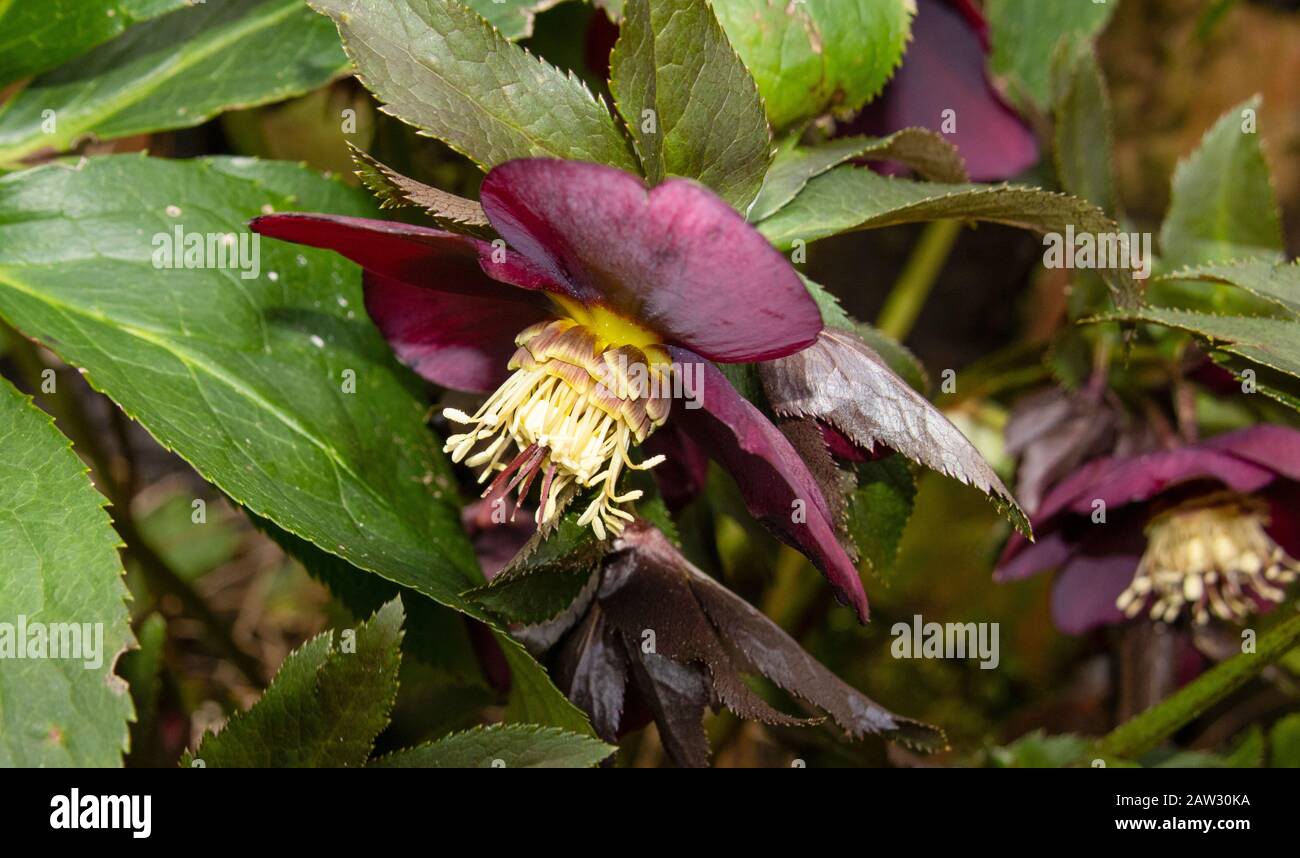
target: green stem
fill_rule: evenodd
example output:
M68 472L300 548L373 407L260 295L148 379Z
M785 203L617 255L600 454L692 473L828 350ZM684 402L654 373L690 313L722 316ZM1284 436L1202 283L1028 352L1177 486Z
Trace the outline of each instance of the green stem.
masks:
M888 297L878 319L877 326L882 332L902 342L909 335L949 255L961 228L961 221L941 220L928 223L903 270Z
M1134 760L1157 747L1175 732L1240 687L1300 643L1300 613L1287 619L1258 638L1256 651L1238 654L1211 669L1161 703L1138 715L1098 741L1093 750L1093 757Z

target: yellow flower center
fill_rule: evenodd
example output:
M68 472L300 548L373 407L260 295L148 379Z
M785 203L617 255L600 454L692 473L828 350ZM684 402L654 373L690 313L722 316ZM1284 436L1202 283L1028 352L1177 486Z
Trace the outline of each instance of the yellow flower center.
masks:
M599 538L618 533L633 516L622 507L642 496L640 489L618 495L617 482L623 469L646 470L660 463L661 455L636 465L629 456L629 447L641 443L668 419L672 381L670 360L653 334L600 307L588 308L560 298L556 300L571 318L538 323L520 332L509 368L515 371L472 416L453 408L444 409L445 418L467 429L448 438L445 448L453 460L481 470L480 484L496 474L483 496L498 499L516 489L521 503L538 473L543 473L536 519L540 525L554 519L569 493L598 486L597 495L578 520L580 525L591 527Z
M1187 608L1199 624L1206 624L1211 613L1227 621L1240 621L1256 610L1256 598L1279 603L1286 597L1282 587L1296 579L1300 566L1265 532L1269 522L1267 506L1260 501L1226 491L1187 502L1155 516L1147 526L1148 545L1130 586L1118 597L1117 605L1128 617L1135 617L1150 602L1149 617L1171 623Z

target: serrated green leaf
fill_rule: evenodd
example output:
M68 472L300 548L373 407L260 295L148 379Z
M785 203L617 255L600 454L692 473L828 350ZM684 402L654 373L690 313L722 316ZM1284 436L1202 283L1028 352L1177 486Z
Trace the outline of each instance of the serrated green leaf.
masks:
M323 632L289 655L262 697L246 712L235 715L218 734L204 736L197 750L182 757L181 766L226 767L332 767L364 765L372 752L374 739L387 724L396 695L404 614L400 600L393 600L354 630L343 630L336 644L334 631Z
M1064 42L1055 59L1063 89L1054 103L1054 138L1053 155L1059 180L1067 192L1092 202L1108 215L1115 217L1117 202L1113 163L1114 141L1111 108L1105 80L1091 43L1083 39L1076 43Z
M960 183L968 180L963 160L955 147L941 136L927 129L911 128L902 130L883 138L848 137L809 147L786 145L779 149L766 175L759 195L751 206L748 215L751 222L759 222L775 213L797 196L810 180L847 161L858 158L898 161L911 167L927 179L940 182Z
M902 59L915 9L914 0L803 0L799 2L774 2L770 0L712 0L718 19L744 62L753 75L765 103L772 127L782 129L832 110L854 112L879 93Z
M187 0L44 0L40 3L29 0L4 0L0 5L0 61L0 88L13 81L49 70L118 35L131 26L188 5Z
M1233 316L1217 316L1182 310L1148 307L1130 313L1114 314L1101 318L1112 320L1141 321L1165 325L1199 335L1209 340L1218 349L1295 377L1300 377L1300 323L1282 319Z
M617 749L597 739L557 729L518 724L514 725L494 725L457 733L436 741L379 757L370 763L371 768L590 768L611 755Z
M1070 196L1017 185L939 184L882 176L867 169L844 165L816 177L788 205L756 226L778 249L789 250L796 241L811 242L843 232L940 219L978 220L1000 223L1042 233L1065 233L1067 226L1080 233L1117 234L1121 228L1092 203ZM1117 307L1137 307L1140 292L1129 269L1103 269Z
M645 175L653 185L670 175L696 179L743 212L757 194L771 158L771 134L754 80L734 51L707 0L627 0L618 42L611 57L610 89L635 143Z
M385 111L466 155L484 169L512 159L527 157L554 157L603 163L634 172L638 169L628 140L620 131L608 109L577 77L559 70L510 42L475 12L451 0L310 0L312 7L335 20L346 50L356 65L362 82L383 102Z
M134 709L125 683L112 672L119 655L134 643L129 624L123 570L117 551L120 542L105 511L106 501L91 485L86 468L48 417L4 380L0 379L0 555L3 559L0 596L0 767L74 766L81 767L120 766L128 743L128 723Z
M1178 165L1173 180L1170 206L1159 234L1163 263L1172 267L1255 258L1275 261L1280 259L1284 244L1279 207L1256 131L1260 99L1255 97L1226 112L1205 135L1196 150Z
M1176 731L1240 687L1295 646L1300 643L1300 614L1288 618L1258 637L1256 651L1239 653L1212 668L1162 702L1139 714L1097 742L1093 750L1097 756L1135 759L1157 747Z
M213 0L154 19L131 29L77 61L33 81L0 109L0 162L15 161L44 149L65 150L87 136L109 139L153 131L195 126L224 110L275 101L313 89L346 70L347 61L328 22L311 13L300 0Z
M1104 3L1091 2L1046 3L1041 0L988 0L983 7L989 28L992 51L989 60L990 71L1004 80L1008 93L1017 104L1045 112L1051 100L1051 79L1052 59L1061 40L1091 40L1105 27L1118 5L1118 0Z
M1164 281L1191 281L1230 284L1273 303L1290 314L1300 316L1300 263L1294 262L1243 261L1224 265L1205 265L1182 269L1164 275L1158 279Z

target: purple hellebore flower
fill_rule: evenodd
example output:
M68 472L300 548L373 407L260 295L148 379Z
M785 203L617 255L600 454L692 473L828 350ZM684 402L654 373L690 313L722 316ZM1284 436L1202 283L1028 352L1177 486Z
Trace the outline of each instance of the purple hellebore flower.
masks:
M986 72L987 26L980 12L966 0L919 0L912 30L912 39L900 67L882 94L853 121L845 133L881 136L907 127L924 127L944 134L961 152L973 181L1002 181L1018 174L1038 161L1037 137L995 90ZM945 116L951 116L956 124L955 130L945 127Z
M266 236L334 250L362 266L367 310L400 358L427 379L451 389L492 394L474 415L448 408L443 414L464 429L446 441L452 460L483 469L480 483L495 475L485 495L497 498L517 489L521 501L539 473L542 477L537 522L551 521L574 490L595 490L580 520L601 536L620 533L632 516L623 506L642 493L616 489L622 470L654 468L679 445L660 444L665 453L636 463L628 453L664 426L663 439L687 437L733 474L753 515L812 560L865 623L868 605L856 567L837 540L830 510L814 476L779 429L735 390L712 362L758 362L792 355L816 341L822 328L821 314L790 263L722 199L693 181L673 178L647 191L641 179L607 166L549 159L520 159L491 169L479 192L484 215L503 240L489 241L431 228L323 214L283 214L256 218L251 228ZM687 399L673 408L673 390Z
M1091 460L1048 493L1033 522L1039 538L1035 545L1014 534L1003 554L994 577L1001 581L1017 580L1055 567L1061 570L1052 593L1054 622L1066 633L1077 634L1147 612L1152 619L1171 623L1188 612L1199 626L1212 616L1238 622L1258 609L1283 600L1285 587L1300 573L1300 466L1300 431L1276 425L1262 425L1219 436L1194 445L1130 457L1109 457Z

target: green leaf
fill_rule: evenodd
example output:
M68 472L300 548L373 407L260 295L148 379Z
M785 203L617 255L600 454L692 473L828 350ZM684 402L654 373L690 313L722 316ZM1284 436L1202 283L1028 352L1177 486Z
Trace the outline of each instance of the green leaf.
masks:
M1196 150L1179 164L1174 174L1170 207L1160 231L1162 262L1171 267L1254 258L1280 260L1284 243L1278 202L1255 128L1260 101L1257 96L1226 112L1206 134Z
M128 723L133 711L126 684L112 672L119 655L134 643L129 625L122 565L116 552L120 542L105 511L105 499L93 489L86 468L48 417L4 380L0 378L0 556L3 560L0 588L0 767L88 766L119 766L128 744Z
M777 213L758 224L758 230L780 249L791 249L796 241L810 242L848 231L947 218L995 222L1043 233L1064 233L1068 225L1080 233L1115 234L1121 228L1091 202L1026 186L965 184L945 185L881 176L865 168L840 166L811 180L800 194ZM1136 307L1140 293L1128 269L1102 269L1118 307Z
M83 58L35 80L0 109L0 162L13 162L44 149L66 150L88 136L105 139L197 125L226 109L276 101L313 89L346 70L347 62L328 23L315 16L298 0L227 0L196 5L136 26Z
M803 0L797 3L768 0L713 0L714 10L729 39L753 75L767 107L768 118L774 128L783 129L833 109L843 113L854 112L879 93L902 60L915 10L914 0Z
M1290 315L1300 316L1300 263L1294 262L1243 261L1224 265L1204 265L1178 270L1157 278L1162 281L1191 281L1230 284L1272 303Z
M1117 204L1113 162L1114 140L1111 106L1104 78L1091 43L1083 39L1076 43L1063 43L1056 60L1063 88L1054 106L1054 138L1053 155L1061 185L1069 193L1092 202L1108 215L1115 216Z
M603 101L595 97L577 77L559 70L513 44L476 13L452 0L310 0L312 6L333 19L363 82L385 106L385 111L462 153L486 170L511 158L550 157L598 162L634 172L638 170L629 142L621 132Z
M1073 734L1046 735L1039 729L1024 736L1007 746L991 749L990 756L993 766L1001 768L1059 768L1071 765L1086 751L1089 745L1088 739Z
M0 178L0 315L86 372L89 382L241 505L346 561L481 619L489 619L460 594L483 580L460 523L455 483L432 435L425 429L421 388L365 317L356 266L331 253L270 241L260 244L259 277L245 280L236 269L157 269L153 264L156 236L184 232L211 235L244 233L247 219L263 212L302 209L366 216L376 213L367 195L287 163L234 158L184 162L123 156L86 160L75 168L52 165ZM530 721L581 730L586 722L517 643L495 629L516 674L516 682L537 698L518 705L540 714ZM343 392L350 378L356 393Z
M122 674L129 685L136 713L136 721L132 729L132 753L136 754L156 740L155 723L161 687L161 677L167 630L166 620L160 613L151 613L139 627L139 649L126 653L122 660Z
M551 530L534 534L518 555L487 584L470 591L465 595L489 610L510 620L530 624L540 623L554 618L570 605L587 584L605 550L605 545L596 538L589 527L577 524L580 512L571 512L564 515Z
M1104 737L1094 746L1095 756L1135 759L1157 747L1179 729L1239 688L1295 646L1300 643L1300 615L1294 615L1258 637L1256 652L1243 652L1215 666L1162 702L1139 714Z
M346 560L455 607L465 606L458 593L481 582L470 546L461 529L449 467L423 424L425 407L411 378L364 315L356 267L336 255L268 240L260 243L256 278L250 268L157 268L154 259L178 228L188 235L247 234L246 222L257 213L305 208L354 215L374 214L366 194L287 163L229 159L184 162L123 156L87 160L75 169L55 164L0 179L0 315L86 372L88 380L239 503Z
M1273 768L1300 768L1300 713L1285 716L1274 724L1269 733L1270 763Z
M850 494L847 527L860 554L870 561L872 570L887 580L894 570L903 533L912 513L916 492L915 480L909 463L903 456L895 455L858 466L858 487Z
M1148 307L1133 312L1099 317L1103 320L1141 321L1165 325L1199 335L1209 340L1214 348L1295 377L1300 377L1300 324L1290 320L1237 316L1218 316L1182 310Z
M323 632L289 655L262 697L247 712L236 714L218 734L204 736L196 750L183 756L181 766L226 767L335 767L364 765L373 750L374 739L387 724L397 694L403 614L401 600L393 600L354 630L345 630L336 646L334 631Z
M528 37L533 34L534 21L537 13L553 7L564 0L460 0L465 5L472 9L492 24L504 36L512 41Z
M653 185L668 176L682 176L702 182L742 212L756 196L771 158L771 135L755 82L730 45L707 0L627 0L618 41L612 54L610 88L633 139L646 176Z
M439 740L379 757L370 763L371 768L590 768L611 755L617 749L597 739L556 729L520 724L481 727L448 736Z
M797 196L810 180L847 161L858 158L899 161L911 167L927 179L940 182L962 183L968 180L964 163L955 146L941 136L927 129L909 127L883 138L846 137L807 148L791 144L780 147L766 175L759 195L750 208L748 215L751 222L759 222L775 213Z
M49 70L116 36L133 25L188 5L186 0L44 0L40 3L29 0L0 0L0 58L0 88L13 81Z
M1051 80L1052 58L1061 40L1092 39L1104 28L1118 5L1118 0L1102 3L1091 2L1044 3L1040 0L987 0L983 8L988 21L992 52L988 61L991 71L1003 80L1015 104L1045 112L1051 98Z

